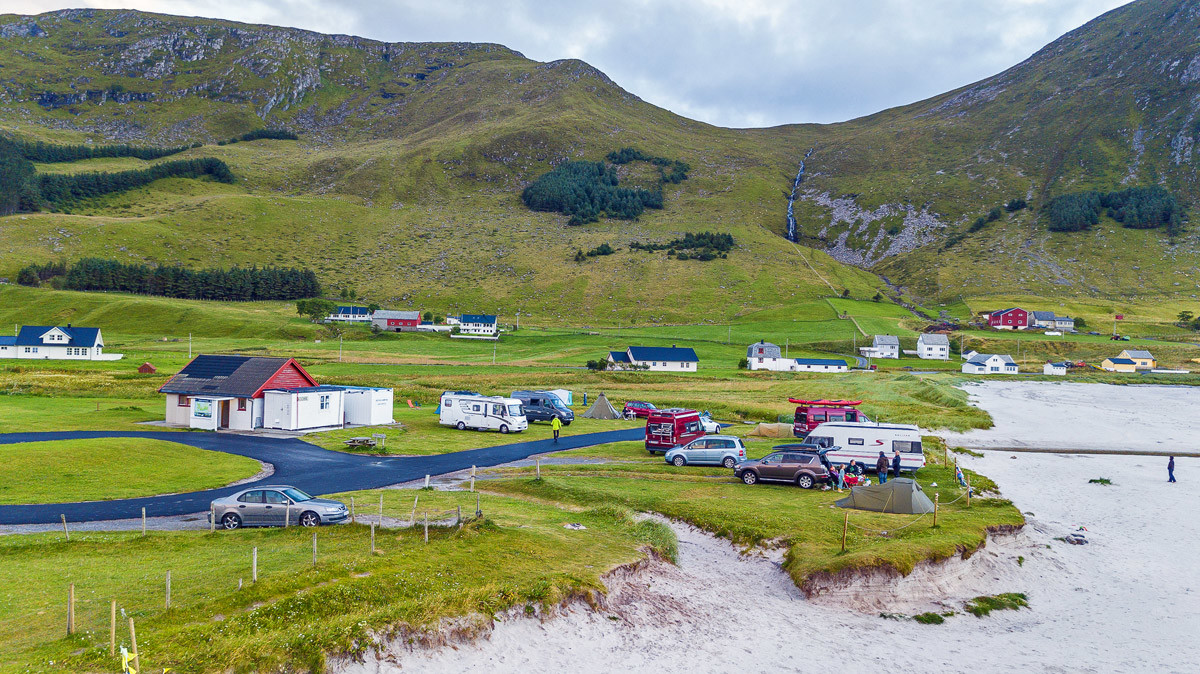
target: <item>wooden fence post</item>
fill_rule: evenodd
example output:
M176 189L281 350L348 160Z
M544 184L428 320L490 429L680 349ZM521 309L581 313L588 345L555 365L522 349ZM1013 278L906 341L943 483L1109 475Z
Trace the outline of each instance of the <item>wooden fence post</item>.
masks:
M428 519L428 510L424 514L424 543L427 544L428 542L428 526L429 528Z
M215 532L216 517L215 516L215 507L210 504L210 532Z
M350 499L350 519L352 524L355 523L355 501L353 495Z
M252 582L256 583L258 575L258 553L256 545L252 550Z
M937 518L939 506L939 500L940 494L935 492L934 506L933 517L933 526L937 527Z
M114 656L116 647L116 625L117 605L116 600L111 600L110 607L110 639L109 650L110 656Z
M285 506L285 527L283 528L288 528L290 524L290 503Z
M375 546L375 532L376 526L373 522L370 526L370 551L373 555L376 549Z
M165 609L169 610L171 606L171 573L169 570L166 572L165 589Z
M142 532L142 536L145 537L146 535L146 511L145 507L141 508Z
M67 634L70 635L74 634L75 630L75 587L74 583L70 583L68 590L67 623Z
M381 528L383 523L384 501L384 495L381 489L379 500L379 525Z
M476 518L481 517L480 499L480 495L481 494L477 493L477 500L475 516Z
M418 506L419 494L414 498L414 502L411 515L410 516L410 526L415 525L415 513Z
M540 462L540 458L535 459L536 471L536 479L541 480Z
M430 486L430 475L426 473L424 481L424 488L429 488Z
M470 491L473 492L475 491L476 465L472 465L471 469L470 482Z
M846 511L844 521L843 532L841 542L841 551L845 552L846 548L846 544L848 529L848 519L849 513Z
M312 535L312 562L314 569L317 565L317 532L313 530Z
M61 518L66 539L68 541L70 540L68 527L66 518L65 514L61 514Z
M966 507L970 508L971 497L971 493L972 489L968 478L964 475L964 480L966 483Z
M134 621L131 616L129 619L129 626L131 643L133 660L133 669L140 672L140 656L138 650Z

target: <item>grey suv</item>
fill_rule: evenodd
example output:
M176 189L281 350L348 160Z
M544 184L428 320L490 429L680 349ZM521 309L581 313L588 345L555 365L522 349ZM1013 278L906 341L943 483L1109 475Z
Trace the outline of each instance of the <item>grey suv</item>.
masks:
M345 504L334 500L315 498L294 487L283 485L269 485L250 488L212 501L209 514L223 529L232 530L244 526L283 526L287 524L310 527L347 521L349 515Z
M665 455L665 462L679 467L696 464L723 465L727 468L734 468L737 463L745 460L746 456L745 448L740 438L733 436L721 435L709 435L694 440L682 446L673 448L667 451Z

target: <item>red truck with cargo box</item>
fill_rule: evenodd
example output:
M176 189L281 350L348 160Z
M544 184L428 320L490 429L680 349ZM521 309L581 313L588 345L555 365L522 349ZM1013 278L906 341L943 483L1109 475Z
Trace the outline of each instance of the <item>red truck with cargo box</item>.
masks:
M651 453L664 453L674 447L682 445L705 435L698 410L670 408L650 411L645 429L645 447Z
M850 422L871 421L861 412L855 408L864 401L838 400L806 400L789 398L789 402L796 404L793 431L794 436L798 438L804 438L819 425L828 421L843 421Z

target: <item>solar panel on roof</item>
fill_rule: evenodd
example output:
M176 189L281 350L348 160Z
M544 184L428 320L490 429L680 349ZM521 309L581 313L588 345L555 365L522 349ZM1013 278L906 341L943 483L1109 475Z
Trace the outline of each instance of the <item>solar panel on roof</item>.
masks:
M251 357L204 355L200 355L179 373L189 377L207 378L226 377L231 375Z

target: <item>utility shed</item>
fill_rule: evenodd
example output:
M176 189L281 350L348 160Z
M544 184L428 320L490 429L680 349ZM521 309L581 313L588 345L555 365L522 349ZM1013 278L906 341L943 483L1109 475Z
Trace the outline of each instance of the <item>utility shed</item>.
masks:
M339 428L343 426L344 412L344 388L336 386L312 386L296 388L264 390L264 408L263 427L281 430L308 430L322 428Z
M344 424L349 425L378 425L394 423L393 412L394 395L392 388L340 386L344 393Z

